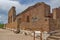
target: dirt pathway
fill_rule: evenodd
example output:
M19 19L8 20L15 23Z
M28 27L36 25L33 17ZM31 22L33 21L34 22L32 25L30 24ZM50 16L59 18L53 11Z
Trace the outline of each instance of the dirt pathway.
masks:
M0 40L33 40L33 37L29 36L27 36L20 34L16 34L11 31L4 29L0 29ZM40 39L35 39L38 40Z

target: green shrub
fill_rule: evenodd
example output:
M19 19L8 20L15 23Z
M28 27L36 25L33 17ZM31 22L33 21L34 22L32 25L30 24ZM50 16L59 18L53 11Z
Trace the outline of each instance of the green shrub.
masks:
M0 28L3 28L4 26L4 24L0 24Z

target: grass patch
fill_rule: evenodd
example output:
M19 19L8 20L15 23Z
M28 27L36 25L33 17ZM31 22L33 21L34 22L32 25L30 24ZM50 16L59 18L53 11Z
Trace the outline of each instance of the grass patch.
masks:
M0 28L3 28L4 26L4 24L0 24Z

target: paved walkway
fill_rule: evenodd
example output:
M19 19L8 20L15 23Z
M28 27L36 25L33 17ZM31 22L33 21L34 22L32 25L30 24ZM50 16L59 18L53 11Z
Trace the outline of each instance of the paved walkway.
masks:
M33 37L20 34L16 34L11 31L4 29L0 29L0 40L33 40ZM40 39L35 39L38 40Z

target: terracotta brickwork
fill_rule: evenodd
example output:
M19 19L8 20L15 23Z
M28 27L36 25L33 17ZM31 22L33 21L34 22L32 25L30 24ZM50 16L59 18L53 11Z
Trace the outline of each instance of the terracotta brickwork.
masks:
M50 6L46 4L44 2L38 3L32 6L28 7L26 10L23 11L23 12L18 14L18 15L16 15L15 7L13 7L9 10L9 12L8 12L8 23L5 25L6 26L6 28L16 29L19 28L23 30L40 30L40 31L46 31L49 32L50 30L52 30L52 27L54 27L54 31L56 29L57 26L57 23L56 22L58 21L56 20L57 17L59 19L58 17L60 17L59 14L60 12L59 12L59 9L55 11L55 9L53 10L52 14L50 13ZM58 13L58 14L57 14ZM57 16L56 16L57 15Z

